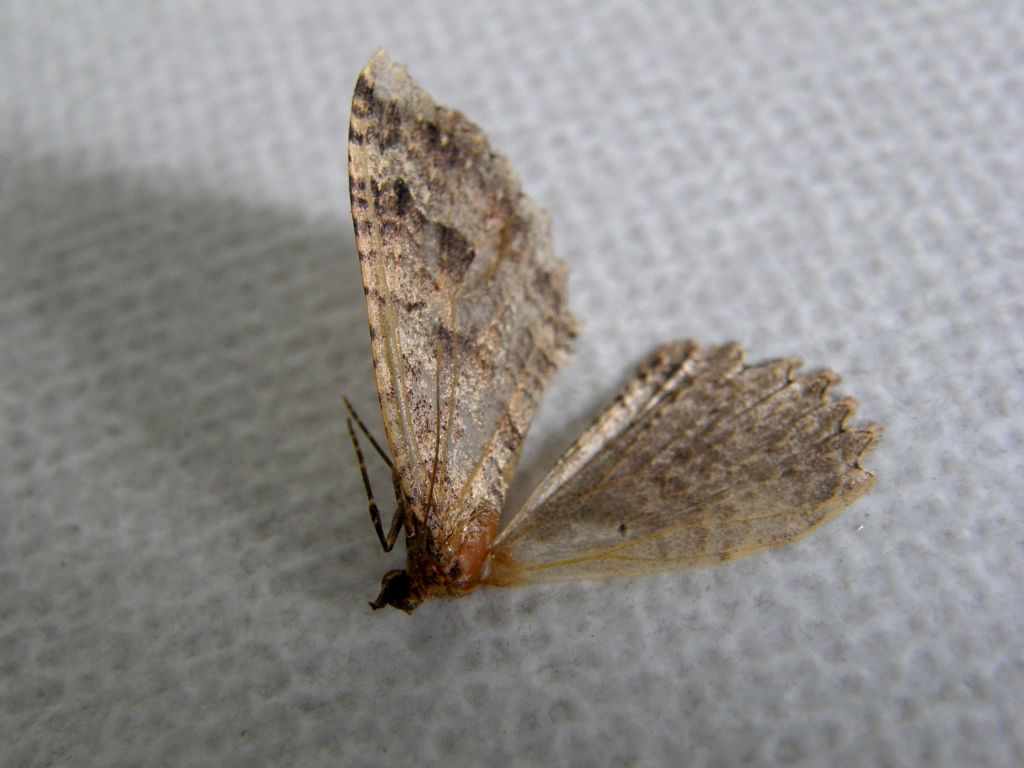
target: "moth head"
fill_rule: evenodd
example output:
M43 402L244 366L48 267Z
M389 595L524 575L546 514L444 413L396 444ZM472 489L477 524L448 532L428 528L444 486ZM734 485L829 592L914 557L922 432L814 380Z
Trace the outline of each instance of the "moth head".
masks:
M369 605L375 610L382 608L389 605L411 614L424 598L420 590L416 588L407 571L403 570L391 570L386 573L382 580L382 588L377 598Z

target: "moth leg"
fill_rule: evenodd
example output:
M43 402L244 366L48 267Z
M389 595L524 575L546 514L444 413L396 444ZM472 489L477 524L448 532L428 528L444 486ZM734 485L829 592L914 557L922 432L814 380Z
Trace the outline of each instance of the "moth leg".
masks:
M349 401L346 396L342 396L343 402L350 415L355 421L357 425L373 446L382 459L393 472L394 470L392 460L369 431Z
M397 539L404 521L404 505L402 496L395 496L398 500L398 508L394 513L388 534L385 537L379 509L375 501L362 450L354 429L351 418L347 418L346 422L349 434L355 450L368 502L370 517L381 544L385 552L390 552ZM392 466L392 473L397 495L400 491L400 486L397 479L397 474Z

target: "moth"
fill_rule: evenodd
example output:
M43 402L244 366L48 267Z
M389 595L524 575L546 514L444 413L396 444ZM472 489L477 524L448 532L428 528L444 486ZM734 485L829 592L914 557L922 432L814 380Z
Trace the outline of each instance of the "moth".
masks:
M662 345L561 458L499 533L506 493L541 391L568 350L577 325L566 307L566 267L553 255L548 217L522 190L516 174L478 127L457 112L439 105L381 50L359 74L352 102L348 152L351 207L368 314L373 363L389 451L380 446L348 403L347 427L357 456L374 528L386 552L405 531L406 568L387 571L373 609L389 605L411 613L425 598L462 596L481 584L503 586L646 573L728 560L799 539L872 487L873 475L858 463L881 435L879 425L847 426L857 402L832 395L838 376L828 371L799 374L796 358L747 364L738 345L703 347L688 341ZM354 423L389 466L397 508L385 534Z

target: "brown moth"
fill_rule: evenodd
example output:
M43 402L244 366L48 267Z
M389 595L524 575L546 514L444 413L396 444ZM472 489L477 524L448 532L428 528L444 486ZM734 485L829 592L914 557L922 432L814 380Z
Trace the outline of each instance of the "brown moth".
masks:
M566 266L553 255L547 217L524 193L508 161L493 150L481 130L457 112L438 105L381 50L359 75L352 103L348 150L351 205L369 319L372 353L390 457L349 407L348 425L369 500L371 519L386 552L405 528L407 568L387 572L373 608L391 605L410 612L428 596L462 596L480 584L503 586L594 577L639 574L730 559L796 540L827 520L872 486L874 477L858 461L882 433L878 425L846 426L857 402L831 395L838 377L827 370L798 376L796 359L747 365L735 344L705 349L689 341L662 346L555 466L501 532L497 532L507 489L542 389L565 354L576 328L565 306ZM352 419L391 468L397 510L385 536Z

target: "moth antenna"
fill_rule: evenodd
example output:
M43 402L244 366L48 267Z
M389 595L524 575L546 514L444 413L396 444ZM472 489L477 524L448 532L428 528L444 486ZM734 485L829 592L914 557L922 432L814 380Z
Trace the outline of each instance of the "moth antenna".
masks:
M350 418L346 418L346 422L349 434L355 450L364 487L367 497L370 517L381 544L385 552L391 552L400 531L404 518L404 505L402 499L398 499L398 508L393 515L391 525L387 537L384 533L379 509L375 501L363 454Z
M378 442L370 432L346 396L342 395L342 400L347 410L362 432L367 438L380 456L390 469L394 470L394 466L392 460L382 448Z

